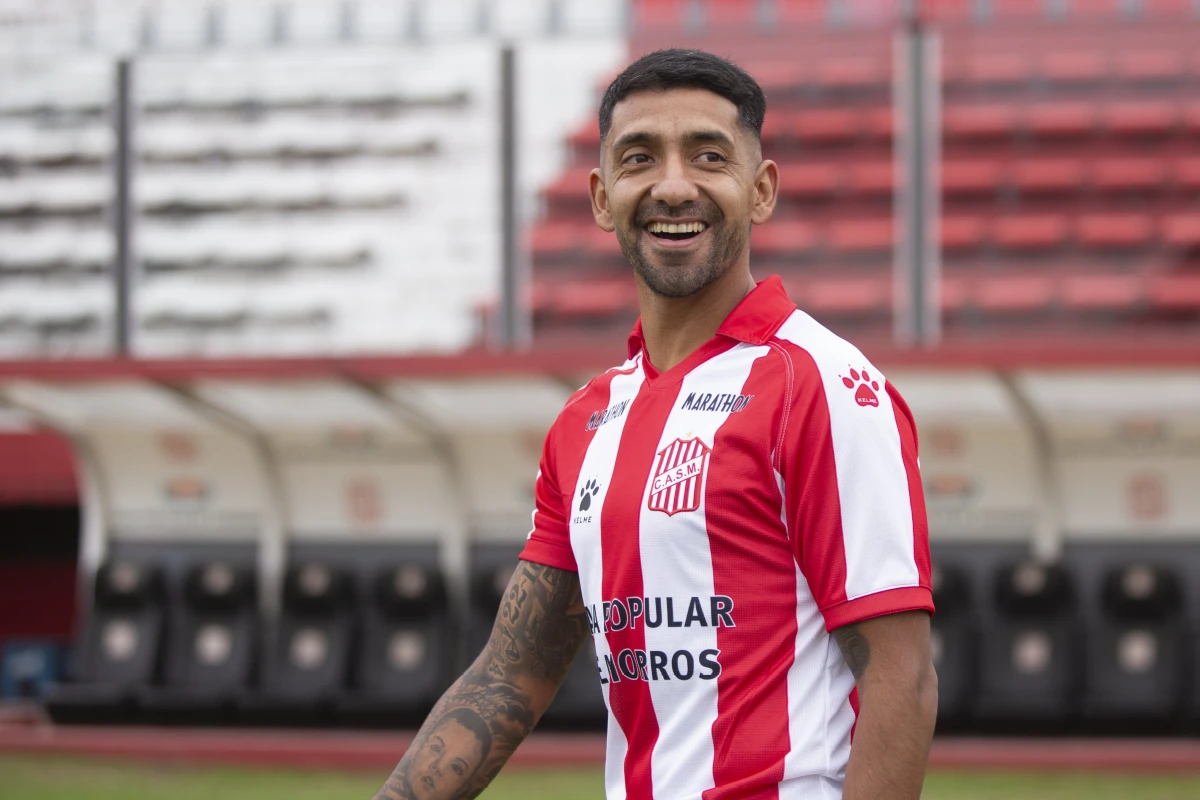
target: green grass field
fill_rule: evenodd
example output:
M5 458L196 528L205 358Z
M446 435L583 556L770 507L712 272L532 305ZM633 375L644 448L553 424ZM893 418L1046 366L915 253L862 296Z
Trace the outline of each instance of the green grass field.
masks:
M229 800L368 800L385 775L157 767L53 758L19 758L0 756L0 800ZM1200 797L1200 777L1140 777L1120 775L935 773L928 778L924 798L938 800L1194 800ZM603 800L600 770L513 771L504 775L483 796L489 800Z

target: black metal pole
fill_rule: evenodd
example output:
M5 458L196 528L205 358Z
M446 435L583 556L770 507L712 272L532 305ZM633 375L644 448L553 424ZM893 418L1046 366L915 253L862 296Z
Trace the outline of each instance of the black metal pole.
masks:
M115 89L113 99L113 115L115 150L113 162L114 186L112 219L115 248L113 268L115 288L115 352L118 357L130 357L133 351L133 319L131 298L133 286L136 280L136 263L134 249L134 226L136 217L133 194L133 177L135 160L132 62L126 57L117 62L115 74Z

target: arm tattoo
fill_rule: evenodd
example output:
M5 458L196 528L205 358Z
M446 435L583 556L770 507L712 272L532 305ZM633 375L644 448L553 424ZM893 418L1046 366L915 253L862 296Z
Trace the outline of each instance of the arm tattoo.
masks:
M446 800L478 797L530 731L565 676L589 632L576 574L521 560L505 592L488 644L473 664L440 699L395 770L375 796L376 800Z
M851 624L834 630L833 635L842 652L847 664L856 680L860 679L865 672L870 662L870 649L867 639L863 637L855 624Z

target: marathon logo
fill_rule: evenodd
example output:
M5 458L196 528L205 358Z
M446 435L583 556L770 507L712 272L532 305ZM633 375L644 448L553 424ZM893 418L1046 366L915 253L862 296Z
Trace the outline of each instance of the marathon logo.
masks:
M693 392L687 396L680 407L683 410L708 411L717 411L725 413L736 413L742 411L755 396L727 393L697 393Z
M585 427L585 431L594 431L608 422L618 419L626 413L631 401L628 399L615 404L604 410L593 412L588 421Z
M627 630L636 630L640 619L645 628L658 628L664 625L669 628L708 627L736 627L732 617L734 603L729 596L710 596L706 605L701 597L692 596L686 603L686 611L682 601L677 608L674 597L638 597L618 598L603 602L598 609L595 604L584 608L592 634L597 635Z
M672 680L687 681L692 679L711 680L717 679L723 670L719 661L720 649L704 649L696 656L690 651L682 649L670 654L663 651L625 648L615 655L606 654L596 660L602 685L615 684L624 681L665 681Z

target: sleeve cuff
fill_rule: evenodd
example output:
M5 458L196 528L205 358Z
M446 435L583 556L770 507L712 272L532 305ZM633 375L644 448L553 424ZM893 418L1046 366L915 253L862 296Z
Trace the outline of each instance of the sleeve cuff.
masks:
M923 610L933 614L935 610L930 589L924 586L892 588L850 600L822 609L827 631L868 619L906 611Z
M519 559L572 572L579 572L572 549L568 546L539 537L536 530L527 541L526 545L519 557Z

